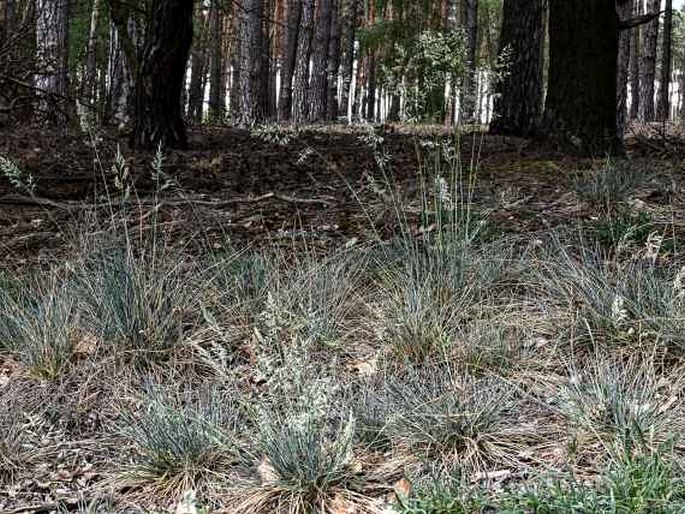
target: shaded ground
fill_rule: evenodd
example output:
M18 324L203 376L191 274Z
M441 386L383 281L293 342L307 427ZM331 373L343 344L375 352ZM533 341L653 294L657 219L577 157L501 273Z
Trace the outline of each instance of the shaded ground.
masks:
M298 239L303 236L312 244L335 245L392 231L397 217L365 130L333 127L299 132L267 131L261 135L231 128L192 129L190 151L165 153L164 172L168 177L155 184L151 163L155 155L121 150L135 185L128 206L132 221L144 222L155 215L172 237L186 241L203 231L203 241L213 245L224 244L227 236L235 243ZM53 253L73 238L70 228L88 212L93 232L104 229L109 211L121 207L111 168L121 138L112 133L100 133L94 145L89 137L72 133L56 134L27 128L0 134L0 153L18 164L22 171L33 176L37 188L33 197L12 187L8 179L0 175L0 245L3 264L17 264ZM464 169L478 167L473 201L488 212L500 231L533 232L558 225L571 217L592 215L573 192L573 179L578 171L602 164L565 156L537 142L467 133L460 142ZM679 229L684 223L680 208L661 213L659 207L675 200L684 167L678 158L678 139L657 132L649 138L637 133L627 145L634 166L656 176L632 199L643 203L639 208L649 208ZM443 128L420 130L380 130L383 151L389 155L389 169L406 200L416 200L420 155L427 153L421 142L439 141ZM156 194L155 189L169 178L175 183ZM266 141L287 138L287 145Z

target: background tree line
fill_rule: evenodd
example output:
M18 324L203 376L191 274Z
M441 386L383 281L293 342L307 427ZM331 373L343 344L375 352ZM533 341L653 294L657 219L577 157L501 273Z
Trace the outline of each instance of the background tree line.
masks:
M93 123L131 123L134 145L185 146L185 123L231 123L246 126L267 121L314 123L336 120L401 121L441 123L490 122L491 132L526 136L544 134L585 152L619 152L626 124L681 117L685 110L685 44L681 16L673 12L671 0L331 0L0 0L0 114L4 123L30 117L60 125L86 119Z

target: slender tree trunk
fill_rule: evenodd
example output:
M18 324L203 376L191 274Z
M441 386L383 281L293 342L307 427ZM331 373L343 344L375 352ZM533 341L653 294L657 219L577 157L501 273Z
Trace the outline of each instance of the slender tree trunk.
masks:
M601 0L549 0L549 15L550 55L548 89L543 124L543 132L563 145L584 154L602 156L619 152L622 148L616 132L616 86L618 43L618 19L613 1Z
M339 104L339 116L347 116L350 102L350 94L353 77L354 55L356 31L359 3L359 0L341 0L341 42L342 46L341 67L341 94Z
M311 79L310 118L311 121L320 121L325 118L327 110L326 102L328 95L328 57L331 31L332 13L332 4L333 0L320 0L317 16L315 35L312 57L312 75Z
M302 12L300 29L298 35L297 55L293 80L294 91L293 93L294 121L298 123L308 120L309 110L309 67L313 34L314 16L314 0L302 0Z
M633 121L637 120L639 113L641 90L640 84L641 78L640 70L641 44L642 40L641 35L642 26L638 26L631 29L630 50L630 63L629 67L631 99L629 115L629 119ZM633 14L635 17L643 15L643 0L634 0Z
M662 55L661 66L660 85L657 106L657 112L656 116L659 121L667 121L670 113L670 105L669 88L671 79L672 63L672 38L673 16L673 4L672 0L666 0L665 7L666 10L664 20L662 46Z
M466 67L460 97L460 109L461 113L460 118L467 121L471 120L475 117L476 97L476 55L478 36L478 0L463 0L463 16L467 39Z
M188 143L182 113L181 99L184 85L186 66L193 37L193 0L153 0L147 24L145 40L138 62L135 85L135 116L132 143L135 147L153 148L160 144L165 147L184 148Z
M376 118L376 97L377 93L376 86L376 55L374 51L371 51L367 59L367 64L368 68L367 75L367 94L366 119L373 124Z
M641 111L641 121L646 122L653 121L655 116L654 106L655 102L654 98L657 46L658 38L659 20L657 16L654 20L645 25L644 32L641 78L641 97L640 101ZM660 0L647 0L647 14L657 13L660 8Z
M83 83L83 93L88 102L90 103L92 108L96 108L97 96L97 35L101 10L101 0L93 0L91 14L89 33L86 50L86 68Z
M287 23L283 35L283 52L281 72L281 80L279 106L279 118L284 121L290 120L292 112L293 75L295 67L298 38L302 7L302 0L288 0L287 9Z
M502 54L509 56L509 67L503 79L497 84L494 106L494 115L490 127L492 133L526 136L532 135L537 128L542 114L543 96L544 30L544 11L543 0L504 0L503 9L503 17L499 49Z
M210 31L210 80L209 99L208 104L210 119L215 122L224 120L225 114L225 95L223 91L224 81L223 35L223 13L221 0L211 0L209 17Z
M621 30L619 33L619 41L617 65L617 89L616 93L617 109L617 134L619 138L623 138L626 122L627 114L627 88L629 72L630 55L631 47L631 30ZM620 20L627 20L631 18L633 10L633 0L617 0L617 14Z
M207 70L207 35L209 31L209 18L200 11L199 32L194 39L193 45L191 49L190 81L188 91L188 107L187 111L189 119L196 123L202 122L204 101L204 93Z
M444 124L448 125L452 125L455 119L457 99L457 78L454 74L449 77L448 94L446 101ZM445 5L445 29L451 32L456 30L458 26L458 0L446 0ZM399 112L399 104L397 107Z
M67 100L68 90L68 30L69 0L36 0L36 73L34 81L39 96L36 115L41 119L62 125L66 123L68 108Z
M341 60L341 38L339 13L340 9L340 1L336 0L333 5L332 20L330 40L328 51L328 70L327 75L328 91L326 105L326 120L332 120L336 118L339 110L338 99L338 86L339 72Z
M263 4L261 0L246 0L243 5L241 28L240 92L240 102L239 119L240 125L249 126L262 120L264 115L261 84L262 74L262 60L261 56L262 46L262 30Z
M272 64L271 39L269 16L262 16L261 23L261 50L259 56L261 61L260 65L259 86L260 96L259 100L262 106L262 119L276 119L275 68ZM274 13L274 0L265 0L269 13ZM274 91L273 96L270 92Z

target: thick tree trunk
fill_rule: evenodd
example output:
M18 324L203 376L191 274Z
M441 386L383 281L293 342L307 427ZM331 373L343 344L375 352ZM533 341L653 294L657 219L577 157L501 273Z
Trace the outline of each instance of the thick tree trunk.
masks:
M619 46L617 64L617 89L616 93L617 109L617 134L620 139L624 136L627 114L627 89L629 69L631 45L631 30L621 30L619 33ZM633 7L633 0L617 0L617 14L620 20L627 20L632 17Z
M350 102L350 95L353 76L354 57L356 30L357 20L359 5L359 0L342 0L340 21L341 23L341 42L342 46L341 67L341 92L339 104L339 116L347 116Z
M332 13L332 0L320 0L317 16L314 43L312 55L312 75L311 79L310 118L311 121L320 121L325 118L327 109L326 103L328 95L328 57L331 31Z
M262 46L262 30L263 4L261 0L246 0L243 4L243 11L241 15L241 47L240 70L240 96L239 123L243 126L250 126L262 120L264 115L264 107L262 101L262 60L261 56Z
M224 71L223 44L223 12L221 0L212 0L210 10L210 84L208 105L210 118L215 122L224 120L225 115Z
M616 80L618 45L618 19L613 1L601 0L549 0L549 10L550 60L547 99L542 127L543 133L567 147L583 154L602 156L621 152L621 145L616 132Z
M633 121L637 120L639 114L640 98L640 93L641 89L640 84L641 76L640 72L641 42L641 26L631 28L630 45L630 63L629 67L631 100L629 114L629 120ZM643 15L643 0L634 0L633 14L635 17Z
M334 2L333 8L330 41L328 51L328 69L327 74L328 92L326 115L326 120L334 120L338 115L339 108L338 101L338 82L341 57L340 20L339 15L340 3L339 0Z
M507 72L501 81L497 84L494 105L494 114L490 129L491 133L525 136L532 135L537 128L542 113L543 95L544 29L544 11L543 0L504 0L500 45L501 54L508 55L510 60Z
M68 108L67 100L68 90L68 28L69 0L36 0L36 73L34 81L38 94L37 115L39 119L59 124L66 124Z
M302 6L302 0L288 0L287 9L287 23L283 35L283 51L281 73L281 80L279 104L279 119L283 121L287 121L291 119L292 109L293 73L294 73Z
M193 0L153 0L147 24L145 41L140 56L136 72L134 109L135 115L132 143L135 147L153 148L160 144L165 147L184 148L188 143L182 113L181 97L184 85L186 66L193 37Z
M293 93L294 121L298 123L308 120L309 110L309 67L314 24L314 0L302 0L302 7L301 23L298 35L298 40L296 61L293 82L294 91Z
M476 54L478 38L478 0L463 0L463 24L466 30L467 48L466 57L467 61L460 96L460 120L465 121L474 120L476 103Z
M660 76L660 84L657 105L657 112L656 116L659 121L664 121L668 120L670 111L670 105L669 88L671 79L672 63L672 38L673 16L673 4L672 0L666 0L665 7L666 10L664 20L662 46L662 54Z
M241 6L234 2L232 7L233 41L233 46L230 57L230 66L231 72L229 98L230 110L231 117L233 122L238 122L240 115L240 79L241 73L240 66L242 61L241 56L242 46L240 40L240 36L242 33L242 18L240 12Z
M655 84L656 61L658 37L659 21L658 16L644 26L644 31L641 79L641 95L640 104L641 110L640 117L642 122L649 122L654 120L655 114L654 108L655 100L654 88ZM647 0L647 13L651 14L659 12L660 6L660 0Z

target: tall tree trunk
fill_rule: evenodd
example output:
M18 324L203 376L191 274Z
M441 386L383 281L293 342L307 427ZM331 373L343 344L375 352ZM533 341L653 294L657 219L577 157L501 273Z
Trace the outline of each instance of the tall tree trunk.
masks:
M460 119L467 121L473 120L475 115L476 99L476 56L478 37L478 0L463 0L463 17L467 40L466 65L460 97Z
M342 46L341 67L341 92L339 104L339 116L347 116L350 102L350 94L353 77L354 56L356 32L357 21L359 5L359 0L342 0L340 21L341 23L341 42Z
M276 117L275 86L275 68L272 64L271 40L270 21L268 16L262 16L262 23L261 48L259 56L261 60L260 66L259 85L262 119L273 119ZM266 0L267 8L269 13L274 13L274 0ZM270 92L274 91L273 96Z
M340 1L338 0L333 3L332 23L331 28L330 42L328 50L328 69L327 73L328 93L328 97L326 103L326 120L334 120L338 115L339 108L338 103L338 82L341 57L340 20L339 16L340 6Z
M233 122L238 122L240 117L240 92L241 72L240 68L242 60L241 56L242 46L240 39L242 32L242 19L241 12L242 6L234 2L232 6L233 40L234 40L230 58L230 63L231 75L229 97L230 111L231 117Z
M616 131L616 79L618 47L618 19L613 1L601 0L549 0L549 43L550 60L547 98L543 121L543 132L563 145L584 154L602 156L622 151Z
M86 50L86 68L83 83L82 91L85 97L90 104L92 109L96 107L97 97L97 37L101 8L101 0L93 0L92 6L88 40Z
M283 51L281 73L281 80L279 100L279 119L283 121L287 121L291 119L292 109L293 75L295 67L298 38L302 7L302 0L288 0L287 7L287 21L285 29L283 32Z
M451 75L448 80L448 95L446 100L444 124L449 125L453 125L455 118L455 114L457 94L457 78L455 75ZM458 26L458 0L445 0L445 30L450 31L455 31ZM397 107L399 113L399 101Z
M640 85L641 77L640 71L641 43L641 25L631 29L630 44L630 63L629 67L631 100L629 114L629 119L633 121L637 120L639 113L640 99L641 89ZM633 15L636 17L643 15L643 0L634 0Z
M221 0L211 0L210 11L209 17L210 21L210 85L208 106L210 118L215 122L224 120L225 111L224 75L223 42L223 12Z
M366 119L371 123L375 122L376 116L376 97L377 93L376 86L376 56L375 51L371 51L367 59L367 94L366 115Z
M673 16L673 4L672 0L666 0L666 10L664 20L662 46L662 55L661 66L660 85L657 106L657 112L656 116L659 121L664 121L668 120L670 111L670 106L669 87L671 79L672 63L672 38Z
M241 15L241 49L240 72L240 100L239 119L240 125L250 126L263 119L264 109L262 102L262 60L261 56L262 48L262 29L263 7L262 0L246 0L243 4L243 11Z
M309 111L309 67L314 24L314 0L302 0L302 9L300 29L298 35L298 40L296 61L293 82L294 91L293 93L294 121L298 123L304 122L308 119Z
M655 82L656 60L658 38L659 20L657 16L652 21L647 24L644 29L644 33L641 77L641 97L640 101L641 111L640 119L644 122L649 122L654 120L655 114L654 108L655 100L654 88ZM660 0L647 0L647 14L653 14L659 12L660 6Z
M187 137L182 114L181 98L184 85L186 66L193 37L193 0L153 0L147 22L145 40L137 65L134 108L135 116L132 143L135 147L153 148L159 144L172 148L184 148L187 144Z
M43 120L59 124L65 124L67 120L68 105L67 101L68 89L68 34L69 0L36 0L36 73L34 81L38 93L37 116Z
M328 94L328 57L331 31L332 13L332 0L320 0L317 16L314 43L312 55L312 75L311 79L310 118L311 121L319 121L325 118L327 109L326 103Z
M204 94L207 71L207 57L208 47L207 43L209 28L209 18L200 10L199 30L198 30L191 49L190 81L188 91L188 107L187 111L189 119L196 123L202 122L204 108Z
M626 123L627 113L627 89L631 47L631 30L621 30L619 33L619 44L617 66L617 89L616 93L617 109L617 134L619 138L623 138ZM633 7L633 0L617 0L617 14L620 20L627 20L632 17Z
M543 95L544 31L544 11L543 0L504 0L501 34L499 47L502 56L508 55L510 59L507 72L501 81L497 82L494 106L494 115L490 127L491 133L529 136L536 130L542 113Z

